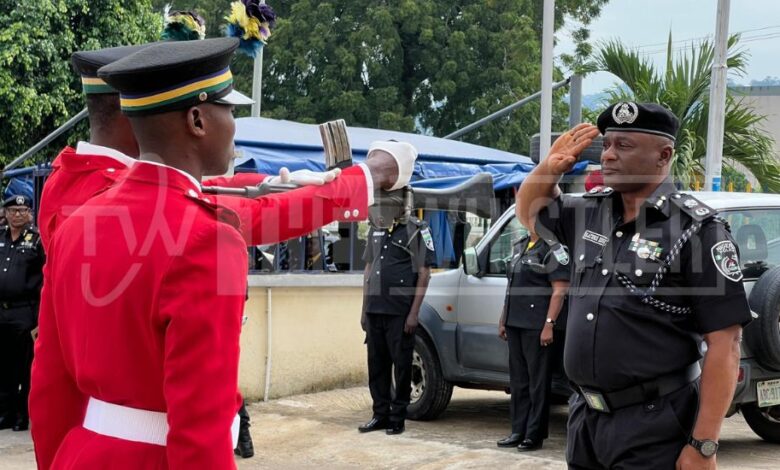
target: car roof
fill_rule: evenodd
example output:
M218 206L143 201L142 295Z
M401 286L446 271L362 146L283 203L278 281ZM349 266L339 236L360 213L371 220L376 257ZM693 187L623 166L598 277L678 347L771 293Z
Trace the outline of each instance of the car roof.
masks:
M776 207L780 208L780 194L751 193L729 192L690 192L686 191L685 193L690 194L716 210L741 209Z
M732 192L724 192L680 191L686 194L690 194L714 209L719 210L745 209L775 207L780 208L780 194L756 193ZM566 193L573 196L580 196L584 193ZM514 209L514 203L510 208Z

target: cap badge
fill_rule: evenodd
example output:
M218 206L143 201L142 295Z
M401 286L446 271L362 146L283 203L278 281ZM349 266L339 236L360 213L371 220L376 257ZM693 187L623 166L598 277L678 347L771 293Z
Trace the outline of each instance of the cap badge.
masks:
M624 102L615 106L612 111L613 120L619 125L624 124L630 124L634 123L638 116L638 108L636 104L632 102Z
M25 201L24 197L22 196L17 196L15 200L16 204L19 205L24 205Z

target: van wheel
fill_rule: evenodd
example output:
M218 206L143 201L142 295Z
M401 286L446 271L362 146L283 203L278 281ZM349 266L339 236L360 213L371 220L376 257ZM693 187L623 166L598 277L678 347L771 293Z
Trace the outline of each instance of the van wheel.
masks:
M767 368L774 370L780 370L780 265L767 271L758 280L752 290L749 299L750 308L760 316L746 326L743 334L745 342L760 364Z
M453 392L453 385L443 378L440 362L433 348L428 341L418 334L415 339L412 368L412 387L410 404L407 410L408 418L414 420L434 420L445 410L449 403Z
M763 408L759 408L755 402L741 406L741 411L749 427L760 437L767 442L776 443L780 443L780 405Z

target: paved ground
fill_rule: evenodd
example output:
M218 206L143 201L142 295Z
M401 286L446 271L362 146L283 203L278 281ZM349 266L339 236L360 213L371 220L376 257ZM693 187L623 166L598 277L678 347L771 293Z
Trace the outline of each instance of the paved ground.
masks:
M503 393L456 389L451 405L439 420L432 422L409 422L405 434L391 437L379 432L361 435L354 428L370 417L370 399L366 388L359 387L253 404L250 408L254 425L252 429L257 455L251 459L237 461L241 470L268 468L279 469L318 469L383 468L456 469L489 468L558 469L565 468L563 457L565 418L565 407L554 407L551 420L551 435L543 449L530 455L496 448L495 441L508 432L508 396ZM755 436L738 414L726 421L719 456L720 469L777 469L780 461L780 446L765 443ZM10 470L26 470L35 468L29 433L0 432L0 468Z

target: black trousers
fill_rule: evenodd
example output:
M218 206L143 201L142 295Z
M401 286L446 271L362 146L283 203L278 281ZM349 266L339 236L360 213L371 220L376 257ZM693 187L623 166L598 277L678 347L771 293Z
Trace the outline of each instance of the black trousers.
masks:
M569 469L635 469L672 470L693 428L698 408L698 381L677 391L650 402L620 409L608 414L591 410L579 394L575 393L570 400L566 455Z
M408 335L403 332L406 319L406 315L388 315L367 313L368 322L367 335L369 387L373 402L373 416L378 419L388 419L394 422L399 422L405 420L411 392L411 375L412 361L415 339L415 335ZM394 396L392 392L393 367L396 387Z
M30 376L33 354L33 341L28 328L17 323L10 323L3 321L0 325L0 417L4 416L14 419L18 417L24 420L28 420L28 410L27 403L30 385ZM9 317L13 312L7 310L2 313Z
M552 374L554 357L552 346L542 347L540 343L541 330L533 330L510 327L506 327L509 350L510 388L511 395L510 410L512 429L512 433L517 433L525 438L540 441L548 437L548 429Z

